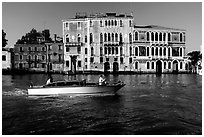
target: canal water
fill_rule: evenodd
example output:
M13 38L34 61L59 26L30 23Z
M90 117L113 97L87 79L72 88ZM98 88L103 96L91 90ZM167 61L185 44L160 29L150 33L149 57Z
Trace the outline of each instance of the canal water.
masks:
M65 95L47 96L33 97L27 96L27 89L31 81L32 81L34 85L40 85L45 83L48 75L42 74L31 74L27 75L2 75L2 135L9 135L60 135L77 134L82 135L86 134L91 135L115 135L119 134L126 135L132 134L139 135L153 135L157 134L162 135L178 135L182 134L186 135L193 134L202 134L202 76L191 74L180 74L176 75L170 74L163 74L159 76L153 74L133 75L109 75L105 76L108 81L115 82L119 80L124 81L126 86L119 90L117 95L85 95L71 96ZM90 82L97 82L100 75L85 75L69 76L57 74L53 74L53 79L56 80L86 79Z

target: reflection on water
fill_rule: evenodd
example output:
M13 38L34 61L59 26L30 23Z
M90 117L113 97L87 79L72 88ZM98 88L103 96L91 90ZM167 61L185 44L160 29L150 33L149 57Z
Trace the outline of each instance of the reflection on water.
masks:
M97 95L91 96L87 95L83 96L79 95L65 95L45 96L33 97L27 96L27 89L31 81L35 85L41 85L45 83L48 76L41 74L32 74L30 75L13 75L15 76L5 75L2 76L2 134L88 134L144 134L148 135L157 134L202 134L202 128L202 77L198 75L189 75L185 74L179 75L175 75L165 74L160 76L154 75L107 75L106 79L111 82L123 81L127 85L120 90L117 95ZM81 75L71 76L54 74L52 78L56 81L61 80L77 80L86 79L90 82L97 82L100 75Z

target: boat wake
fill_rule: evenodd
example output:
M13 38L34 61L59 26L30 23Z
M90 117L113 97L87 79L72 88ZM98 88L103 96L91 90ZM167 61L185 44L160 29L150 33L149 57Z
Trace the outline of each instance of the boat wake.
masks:
M4 91L3 94L5 96L26 96L27 94L27 90L19 89L20 88L15 88L12 90L8 91Z

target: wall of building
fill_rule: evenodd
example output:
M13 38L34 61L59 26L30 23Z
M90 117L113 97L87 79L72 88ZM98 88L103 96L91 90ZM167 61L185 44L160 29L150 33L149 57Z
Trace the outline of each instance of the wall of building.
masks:
M11 69L11 53L10 52L5 50L6 51L2 51L2 69Z

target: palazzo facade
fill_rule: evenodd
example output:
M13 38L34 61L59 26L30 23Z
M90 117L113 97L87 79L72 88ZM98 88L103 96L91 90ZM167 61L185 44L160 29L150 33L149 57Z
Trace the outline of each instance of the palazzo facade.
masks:
M73 72L80 71L90 71L111 72L115 72L128 71L133 72L162 73L183 72L187 71L188 66L188 62L184 61L185 49L185 39L186 31L181 29L169 28L158 26L136 26L134 23L134 19L132 15L121 14L117 15L116 13L107 13L105 14L85 15L79 14L72 18L67 20L63 20L63 32L64 54L64 71L69 71Z

